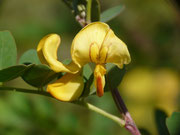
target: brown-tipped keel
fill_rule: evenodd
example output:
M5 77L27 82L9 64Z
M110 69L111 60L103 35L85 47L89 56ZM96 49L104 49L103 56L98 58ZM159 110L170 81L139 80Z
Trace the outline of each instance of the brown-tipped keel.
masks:
M97 89L97 94L99 97L103 96L104 92L103 86L104 87L103 85L101 76L98 76L96 80L96 83L97 87L96 85Z
M106 73L106 69L105 69L104 65L97 64L99 65L96 65L94 72L95 85L97 90L96 91L96 92L99 97L103 96L104 92L105 80L104 74Z

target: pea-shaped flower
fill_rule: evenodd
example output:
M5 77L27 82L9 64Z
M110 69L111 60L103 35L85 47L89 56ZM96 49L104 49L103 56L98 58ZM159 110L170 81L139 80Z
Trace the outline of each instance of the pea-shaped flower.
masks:
M94 78L95 84L97 91L97 96L102 96L104 92L105 80L106 69L105 66L106 63L113 63L122 69L123 64L127 64L131 61L129 52L125 43L120 40L109 27L107 24L100 22L95 22L88 25L81 30L75 37L72 43L71 52L72 62L67 65L62 64L61 62L57 60L57 50L60 43L60 37L56 34L52 34L45 37L41 40L39 44L37 49L39 57L42 63L48 64L55 72L66 72L68 73L54 83L48 85L47 90L55 97L60 100L67 101L71 101L77 99L81 95L84 86L82 77L81 76L81 70L84 65L91 62L96 64L94 71Z

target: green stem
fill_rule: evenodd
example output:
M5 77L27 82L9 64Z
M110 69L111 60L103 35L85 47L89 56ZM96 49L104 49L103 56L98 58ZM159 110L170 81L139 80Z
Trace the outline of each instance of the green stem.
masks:
M87 5L87 11L86 22L89 23L91 22L91 10L92 0L88 0Z
M14 91L27 93L36 94L42 95L50 97L52 97L50 94L44 91L33 90L21 88L10 87L2 86L1 88L0 86L0 91L6 90L10 91Z
M112 120L118 124L122 127L126 126L125 125L125 121L124 120L120 118L105 111L89 103L80 101L78 102L76 102L76 103L85 107L88 109L93 111L106 117Z
M109 113L89 103L81 101L77 101L75 102L71 102L79 105L80 105L86 108L102 115L112 120L117 123L121 126L125 126L125 121L120 118ZM21 88L11 87L2 86L1 88L0 86L0 91L6 90L11 91L27 93L42 95L54 98L55 97L53 97L48 93L44 91L43 91L28 89Z

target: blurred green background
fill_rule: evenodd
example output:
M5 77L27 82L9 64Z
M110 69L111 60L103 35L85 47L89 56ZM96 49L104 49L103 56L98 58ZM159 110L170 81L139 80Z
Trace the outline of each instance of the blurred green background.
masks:
M119 87L121 93L133 118L139 127L145 129L152 135L158 135L155 120L155 109L158 108L163 110L170 116L172 112L180 110L180 20L180 9L174 0L120 0L100 0L102 11L122 3L126 8L119 16L108 23L114 31L128 46L132 60L131 64L127 66L128 70L124 78L122 83ZM0 92L0 135L62 135L131 135L125 129L120 127L115 123L104 117L80 107L69 103L63 103L43 96L13 92ZM59 53L59 59L62 60L66 58L70 58L70 47L74 36L81 28L74 18L71 12L61 0L0 0L0 30L10 30L16 40L19 58L27 49L35 48L42 37L50 33L57 33L61 35L62 41ZM96 96L92 96L88 98L90 102L101 108L119 116L119 114L113 101L110 93L106 93L101 99ZM26 84L19 78L6 83L7 86L15 86L25 88L33 88Z

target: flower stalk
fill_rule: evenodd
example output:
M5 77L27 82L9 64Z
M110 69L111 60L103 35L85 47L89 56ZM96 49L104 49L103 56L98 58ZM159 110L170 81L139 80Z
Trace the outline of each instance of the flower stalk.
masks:
M92 0L88 0L87 7L87 13L86 20L87 24L91 22L91 12Z
M105 111L89 103L82 101L77 101L79 102L75 102L78 104L84 106L84 107L97 113L103 115L103 116L112 120L122 127L126 126L125 125L125 120L124 120L120 118Z

